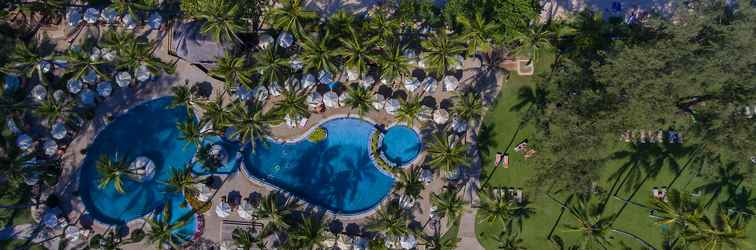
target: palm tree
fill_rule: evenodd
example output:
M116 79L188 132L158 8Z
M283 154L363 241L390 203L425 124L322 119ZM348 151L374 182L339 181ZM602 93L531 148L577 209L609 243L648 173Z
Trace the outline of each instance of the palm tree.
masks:
M90 57L89 53L84 51L84 49L81 48L77 49L69 49L61 58L66 61L67 65L65 72L65 74L71 74L71 78L76 79L81 79L83 75L91 71L95 71L96 75L104 79L111 79L110 75L106 74L105 67L107 63L104 59L100 58L95 59Z
M393 239L398 242L399 237L408 235L411 232L408 226L408 221L409 219L407 214L395 199L384 207L378 210L374 217L371 217L366 227L370 231L383 233L388 239Z
M445 173L450 173L458 167L467 165L466 147L462 144L454 143L449 140L449 136L444 133L438 133L433 135L434 139L429 145L427 151L431 158L428 163L433 168L439 169Z
M96 162L96 169L100 176L98 188L103 189L112 183L115 189L119 193L124 193L125 191L123 184L123 177L129 175L134 174L126 163L123 158L118 158L117 156L113 159L106 155L101 155L100 159Z
M422 168L412 166L408 171L399 170L399 179L396 185L396 190L402 190L404 193L406 195L413 198L419 198L420 194L425 188L424 183L419 179L422 169Z
M543 49L548 49L553 47L551 43L554 33L548 29L543 25L535 24L524 32L513 31L514 35L510 40L511 43L515 43L518 47L514 51L519 54L524 54L528 56L528 66L537 59L539 51Z
M575 220L575 224L565 224L566 232L576 232L580 234L581 240L579 249L606 249L611 245L610 238L610 234L615 233L637 240L640 244L649 249L655 250L656 248L638 236L626 231L611 226L613 221L617 215L602 215L605 211L605 206L601 203L596 204L590 203L590 196L584 196L579 197L577 202L571 204L568 208L569 213Z
M237 43L241 41L235 33L242 32L244 25L239 17L240 13L240 6L234 2L227 2L224 0L207 0L205 1L198 1L199 5L198 11L196 14L196 18L204 21L201 30L202 33L211 34L214 40L220 42L228 42Z
M232 234L232 238L237 247L244 250L249 250L256 246L257 248L261 249L265 249L263 240L258 236L253 227L250 227L245 229L241 228L237 228L233 230Z
M148 0L112 0L110 5L119 15L123 15L128 14L132 16L137 16L139 11L147 11L152 10L155 6L155 2Z
M35 155L24 152L15 145L16 137L12 135L5 137L6 136L0 137L0 139L3 143L2 148L0 148L0 166L4 166L0 170L0 176L3 176L6 180L7 186L14 188L22 187L21 186L24 181L24 177L28 175L42 167L46 167L47 162L41 161L35 161Z
M457 39L449 37L445 30L441 29L434 33L427 39L420 42L421 45L424 51L421 59L424 60L429 72L439 78L443 77L448 71L450 67L462 63L455 57L465 51L464 45L457 40Z
M497 248L503 250L523 250L528 249L524 245L524 241L520 238L518 233L511 231L502 231L494 240L497 244Z
M266 219L267 223L262 230L264 235L288 229L291 225L287 222L287 218L291 216L300 206L298 202L290 197L286 197L278 192L271 192L262 199L261 199L259 208L256 214L262 219Z
M282 96L283 98L278 101L273 109L275 113L282 117L287 116L293 119L304 118L309 116L309 112L308 107L306 101L307 95L303 91L299 91L293 86L287 86L282 92Z
M18 41L15 45L14 49L8 57L8 62L12 62L5 65L0 71L14 73L20 75L24 75L27 79L31 79L36 75L42 83L47 83L47 79L39 64L44 61L49 61L53 58L49 56L43 56L40 46L35 43L29 43Z
M303 36L304 27L308 22L318 18L318 14L313 11L307 10L303 5L301 0L286 0L282 2L282 7L273 9L269 14L271 18L271 24L274 28L288 32L298 36Z
M322 249L326 247L323 243L326 239L327 227L324 221L313 216L309 216L301 215L301 224L294 228L292 232L289 234L291 247L298 249Z
M464 202L458 194L457 190L448 187L445 191L440 194L434 193L432 195L432 204L437 208L436 212L442 217L447 217L447 223L450 225L456 221L461 215L464 209Z
M53 122L61 118L65 120L76 114L73 110L75 105L75 103L68 99L57 101L53 97L49 97L38 105L34 110L34 114L40 118L45 120L49 126L52 126Z
M457 96L455 104L452 108L452 112L456 115L463 120L470 122L475 122L480 120L482 115L483 109L482 99L480 94L472 90L468 90L461 95Z
M735 217L737 222L744 223L748 222L756 213L756 198L752 194L752 189L745 187L741 187L734 193L730 193L727 201L721 204L721 207L731 213L735 213Z
M170 64L163 62L160 58L153 56L153 50L156 46L158 42L149 42L142 40L141 41L137 39L124 46L119 54L117 66L118 69L127 69L133 73L138 67L143 66L149 70L151 74L156 76L161 74L163 71L169 74L173 74L175 71L175 65Z
M371 15L367 25L369 30L373 33L376 39L377 44L384 49L388 47L387 45L394 41L396 32L401 29L400 24L398 20L391 17L385 8L380 6L375 9L375 12Z
M166 186L166 192L170 193L181 194L185 196L192 196L198 194L199 190L195 186L195 184L203 183L204 179L200 179L193 176L191 171L191 167L187 167L182 169L172 168L169 179L164 183Z
M696 191L702 191L708 194L711 194L711 197L705 206L705 207L709 207L714 200L718 199L723 190L733 194L745 177L743 174L739 172L736 162L733 162L725 165L723 164L717 168L717 174L711 182L704 184L694 189Z
M422 111L422 104L421 99L417 96L409 95L406 100L402 100L396 116L397 121L406 123L409 128L413 126L414 122Z
M746 241L747 237L745 224L737 222L727 215L725 211L719 211L715 216L714 220L705 219L702 226L695 228L691 228L682 234L685 240L689 243L699 246L699 249L709 249L713 250L724 249L747 249L752 246Z
M179 139L184 141L188 144L194 145L199 148L202 144L205 134L200 131L199 124L195 120L189 117L187 119L181 122L177 123L177 128L180 132Z
M513 201L507 199L501 195L497 194L493 187L489 187L481 198L481 204L479 209L479 213L482 219L488 223L493 223L497 222L502 223L507 223L512 220L511 215L515 205Z
M355 16L343 9L339 9L328 17L325 24L325 30L332 33L336 37L345 37L350 36L350 30L355 27L356 21ZM323 32L322 28L319 32Z
M209 75L224 79L225 87L224 91L228 92L229 91L235 89L237 84L241 84L249 89L253 89L252 78L253 72L249 66L245 57L241 56L236 56L226 50L224 57L218 59L216 63L216 67L209 71Z
M252 69L261 75L260 80L265 86L269 86L271 84L281 82L288 75L289 69L289 60L286 58L279 55L278 46L274 45L266 48L253 54L253 56L255 63Z
M374 109L372 105L372 96L370 91L366 88L360 85L353 85L348 89L347 96L344 103L352 109L356 110L358 115L361 116Z
M264 142L265 137L270 134L271 125L280 121L272 112L264 112L262 109L262 105L256 102L252 102L248 104L237 101L231 105L230 115L229 120L237 130L230 136L233 138L238 138L242 144L251 143L253 151L258 140L262 140Z
M365 40L359 36L351 26L348 28L350 35L349 39L345 39L341 37L339 39L343 46L343 48L337 52L344 58L345 62L344 63L347 69L356 70L360 77L364 77L368 70L368 64L372 61L376 61L376 58L371 51L378 38L376 37Z
M215 100L211 100L200 103L200 105L204 111L200 121L200 127L211 125L214 131L219 133L223 131L227 128L233 125L231 117L231 112L227 110L229 106L223 104L223 95L218 95Z
M410 68L409 59L403 56L403 51L406 47L401 46L397 43L391 43L384 48L383 53L380 57L377 58L378 62L380 66L381 78L382 78L388 81L403 80L404 77L410 74Z
M444 234L440 234L428 235L424 236L423 239L426 243L426 249L431 250L450 250L457 249L457 245L462 239L456 236L452 230L448 230Z
M689 227L699 225L702 221L704 217L704 213L703 208L689 193L681 192L675 189L670 189L667 194L667 201L653 198L650 202L650 206L654 209L653 217L656 219L656 224L665 225L669 225L669 231L673 234L681 233Z
M169 204L163 207L161 216L154 216L146 220L149 225L150 230L147 234L147 239L150 244L153 244L157 247L154 249L164 249L168 246L173 249L182 249L178 246L183 243L185 237L179 235L179 231L189 220L194 214L192 213L188 213L177 221L178 222L171 223L172 212Z
M464 15L457 16L457 22L461 24L463 28L463 37L467 42L467 56L473 56L479 51L488 53L491 49L492 45L492 36L500 33L497 32L498 26L493 22L487 22L480 12L476 12L473 18L469 18Z
M304 66L304 72L325 70L329 72L335 72L337 68L335 63L336 59L339 54L339 51L330 47L330 32L326 31L323 36L318 35L308 36L304 36L300 43L302 50L300 57Z
M177 85L170 87L173 94L173 97L170 104L168 106L169 108L174 109L182 106L188 109L190 114L192 113L194 104L196 103L196 98L193 94L190 88L186 84L182 85Z

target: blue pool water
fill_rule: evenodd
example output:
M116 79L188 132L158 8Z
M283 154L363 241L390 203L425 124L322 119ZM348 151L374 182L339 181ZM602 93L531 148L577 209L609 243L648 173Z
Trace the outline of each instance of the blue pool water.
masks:
M205 169L201 164L197 162L193 163L192 168L192 172L197 175L222 174L230 174L235 172L240 164L240 160L237 156L240 150L240 146L238 143L230 142L218 136L211 136L204 139L203 145L220 144L223 148L225 153L227 154L228 160L224 165L218 168L211 172L209 169Z
M161 208L166 200L170 200L172 206L176 206L183 199L181 195L165 194L165 185L161 183L168 179L172 168L184 168L194 155L195 147L179 139L180 132L176 128L177 122L187 119L187 111L183 108L172 109L166 108L172 98L164 97L138 105L114 120L100 132L87 150L86 156L81 167L79 191L87 210L94 218L103 223L117 225L126 223L136 218L140 218L156 209ZM126 192L122 194L116 192L112 184L103 189L98 189L99 174L96 169L96 161L104 154L114 158L117 153L119 158L125 156L128 162L139 156L145 156L154 161L156 168L155 177L142 183L134 181L128 178L124 178L124 187ZM194 230L194 218L183 230Z
M416 158L421 149L422 144L418 135L414 130L406 126L401 125L397 125L390 128L384 133L382 143L382 150L385 157L390 161L400 166L407 164Z
M255 177L292 193L308 202L337 213L346 214L355 214L374 208L390 191L394 182L393 178L378 170L369 155L369 138L375 129L373 124L359 119L343 118L328 121L321 126L327 130L327 138L315 144L304 139L295 143L277 143L269 140L266 145L258 144L253 152L246 152L244 161L246 170Z

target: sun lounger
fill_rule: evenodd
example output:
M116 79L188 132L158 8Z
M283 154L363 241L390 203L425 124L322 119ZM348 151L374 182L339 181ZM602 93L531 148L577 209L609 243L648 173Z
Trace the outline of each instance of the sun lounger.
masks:
M495 161L494 166L497 167L498 167L501 162L502 158L502 154L499 152L497 152L495 157Z
M509 159L508 155L503 155L503 162L504 168L509 168Z

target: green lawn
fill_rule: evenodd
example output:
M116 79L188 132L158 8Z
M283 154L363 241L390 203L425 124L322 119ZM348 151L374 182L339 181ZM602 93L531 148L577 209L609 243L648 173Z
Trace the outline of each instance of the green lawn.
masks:
M30 223L32 222L29 208L16 209L0 208L0 227L22 224ZM16 192L9 192L0 194L0 205L7 206L14 205L26 202L28 195L24 194L19 194Z
M493 167L493 160L496 152L507 152L510 156L510 167L497 169L488 181L492 186L522 187L531 199L531 207L536 208L536 214L525 221L520 235L529 249L553 249L554 245L547 240L547 236L560 216L561 206L543 194L535 194L528 192L528 181L534 173L531 167L534 163L525 159L513 150L516 145L533 133L535 128L531 125L521 126L521 112L512 109L519 101L518 91L523 88L534 87L536 77L522 77L513 73L509 80L505 83L493 109L489 111L484 119L483 126L480 134L484 167L481 182L485 182ZM629 202L613 226L635 234L656 246L661 246L662 235L660 226L655 225L652 219L648 216L649 210L633 204ZM654 187L668 185L675 177L677 173L665 167L657 176L647 180L633 197L632 201L641 204L646 204L650 196L650 190ZM502 231L505 226L497 223L491 224L480 221L479 217L476 232L478 239L486 249L496 249L496 242L492 239ZM673 187L681 189L690 190L702 183L702 179L695 176L697 166L691 165L675 182ZM608 180L609 175L629 160L617 159L609 162L600 175L601 179L598 185L606 190L610 189L613 183ZM569 242L575 242L576 236L572 233L566 233L563 225L574 221L569 213L565 213L553 232ZM684 165L692 148L675 147L670 150L679 154L676 160L679 165ZM617 213L624 203L621 199L611 198L607 205L606 215ZM553 53L543 53L544 55L536 67L537 73L549 70L548 62L553 61ZM630 150L632 144L620 142L618 134L618 140L613 147L607 148L607 152L615 152L625 149ZM614 242L622 241L633 249L639 249L640 245L636 241L626 238L616 238ZM622 191L617 195L624 198L629 198L634 190ZM553 196L562 201L566 200L568 194L554 194ZM749 233L756 229L756 223L751 223L748 229ZM531 140L530 144L539 143ZM709 197L703 197L705 202Z
M26 242L27 241L21 240L8 240L4 241L0 241L0 250L11 250L22 249L21 247L23 247ZM45 249L44 247L34 244L33 244L28 247L23 249L35 250L41 250Z

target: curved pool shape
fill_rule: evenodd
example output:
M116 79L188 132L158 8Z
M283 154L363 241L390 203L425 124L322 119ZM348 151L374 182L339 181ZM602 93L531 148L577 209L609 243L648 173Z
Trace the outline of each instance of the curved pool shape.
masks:
M363 120L350 118L340 118L325 122L320 126L327 130L326 140L316 143L303 139L295 143L279 143L267 140L267 146L259 142L254 151L250 150L245 154L245 169L253 177L283 189L310 203L339 214L356 214L369 210L379 204L390 191L394 182L393 178L378 169L369 155L369 139L375 128L372 124Z
M187 119L187 112L185 108L170 109L166 107L171 102L171 97L164 97L136 106L114 120L98 134L87 150L86 156L81 167L79 191L83 202L90 214L97 220L103 223L117 225L125 224L134 219L141 218L156 209L162 207L166 200L170 200L172 204L184 199L180 195L166 194L163 182L168 180L172 168L184 168L194 155L195 147L179 139L180 132L176 128L177 122ZM141 183L124 178L124 187L126 192L122 194L116 192L112 184L103 189L98 189L98 183L100 176L96 169L96 161L104 154L112 157L126 157L127 163L139 156L146 156L154 161L156 168L154 178ZM194 225L194 218L189 224Z
M384 133L381 146L383 154L386 159L399 166L402 166L409 163L417 157L422 147L421 141L417 133L411 128L401 125L397 125L390 128Z

